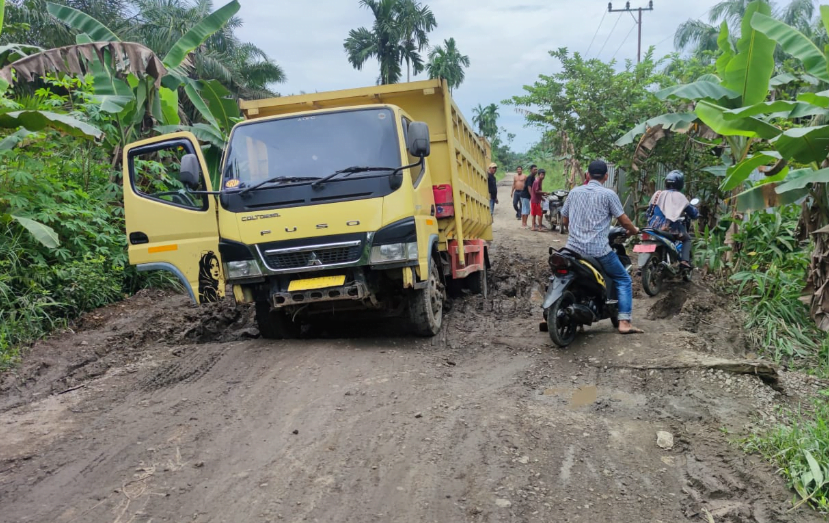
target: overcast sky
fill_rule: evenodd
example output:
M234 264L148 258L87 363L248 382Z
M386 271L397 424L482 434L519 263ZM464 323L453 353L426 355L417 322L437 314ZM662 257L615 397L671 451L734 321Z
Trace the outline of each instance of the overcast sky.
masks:
M593 56L609 61L615 54L616 60L636 59L637 35L634 19L627 13L607 13L607 0L425 0L435 15L439 26L430 35L430 44L434 45L454 36L461 52L469 56L471 61L465 81L453 95L467 119L471 120L473 106L498 102L522 92L523 85L532 84L540 73L551 74L558 70L558 63L547 52L562 47ZM316 0L312 2L279 0L241 0L244 27L236 34L263 49L285 69L288 81L275 87L283 94L332 90L373 85L378 75L377 61L368 62L362 71L355 71L348 62L342 45L350 29L362 26L371 27L372 16L369 10L361 7L359 0ZM643 13L643 49L655 44L658 57L673 51L672 36L678 25L689 18L701 18L718 0L654 0L654 11ZM515 150L524 150L541 136L537 129L524 127L523 118L510 106L501 106L499 124L517 135L514 145ZM647 0L632 0L631 7L647 7ZM616 1L613 8L624 8L625 1ZM591 39L599 26L599 31L591 47Z

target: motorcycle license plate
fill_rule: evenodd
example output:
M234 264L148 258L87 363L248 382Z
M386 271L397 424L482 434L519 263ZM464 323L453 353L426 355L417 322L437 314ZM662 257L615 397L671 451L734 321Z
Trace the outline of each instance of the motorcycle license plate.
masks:
M655 252L656 248L656 244L638 244L633 247L633 252L640 253L651 253Z

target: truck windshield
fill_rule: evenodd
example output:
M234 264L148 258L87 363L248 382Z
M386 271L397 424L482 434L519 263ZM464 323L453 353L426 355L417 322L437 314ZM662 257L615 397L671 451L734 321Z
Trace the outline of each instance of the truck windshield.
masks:
M338 170L351 166L397 167L401 165L400 149L393 112L388 108L343 111L259 122L239 126L232 133L225 166L225 178L236 178L244 185L249 186L276 177L322 178ZM349 178L357 178L365 174L355 174Z

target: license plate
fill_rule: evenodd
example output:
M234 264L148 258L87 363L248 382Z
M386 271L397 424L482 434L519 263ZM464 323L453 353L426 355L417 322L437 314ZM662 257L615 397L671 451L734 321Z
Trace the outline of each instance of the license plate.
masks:
M640 253L650 253L655 252L656 248L656 244L638 244L633 247L633 252Z
M324 288L342 286L345 282L345 275L339 275L335 276L328 276L315 278L296 280L291 281L288 288L289 292L320 289Z

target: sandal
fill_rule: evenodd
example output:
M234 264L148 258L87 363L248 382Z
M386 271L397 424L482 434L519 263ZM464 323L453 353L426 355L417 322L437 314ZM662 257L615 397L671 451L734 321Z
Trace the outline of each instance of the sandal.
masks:
M645 331L641 329L634 327L630 326L632 327L628 330L624 331L620 330L618 332L623 335L634 334L643 334Z

